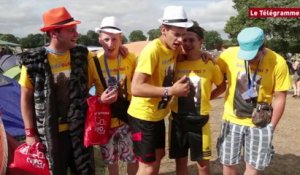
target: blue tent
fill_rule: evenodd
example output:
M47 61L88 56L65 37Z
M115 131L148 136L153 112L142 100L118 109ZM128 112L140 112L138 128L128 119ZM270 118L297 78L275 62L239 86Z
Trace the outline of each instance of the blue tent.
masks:
M7 77L2 74L0 74L0 111L2 114L2 119L6 132L13 136L23 136L24 134L24 124L21 116L20 107L20 86L16 80Z

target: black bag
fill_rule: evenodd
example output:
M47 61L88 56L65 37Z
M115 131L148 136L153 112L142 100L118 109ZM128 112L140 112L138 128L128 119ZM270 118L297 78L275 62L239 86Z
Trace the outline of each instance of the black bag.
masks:
M200 115L189 113L191 114L177 114L173 112L172 113L173 118L178 125L180 125L185 132L191 132L198 133L202 131L202 127L207 123L209 119L209 115Z
M252 120L253 124L254 124L258 127L263 127L267 125L271 121L272 113L273 109L271 105L267 103L261 102L259 104L258 102L256 108L254 108L252 116Z
M119 99L115 102L111 104L111 109L112 117L116 117L117 118L124 122L128 123L128 117L127 112L130 102L127 100L123 98L117 98Z

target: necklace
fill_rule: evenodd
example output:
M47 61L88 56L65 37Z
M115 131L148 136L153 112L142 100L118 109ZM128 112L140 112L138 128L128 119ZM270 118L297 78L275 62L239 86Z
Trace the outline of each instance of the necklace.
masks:
M53 54L58 55L60 56L65 54L65 52L58 52L53 49L49 48L50 47L45 47L45 48L48 52Z

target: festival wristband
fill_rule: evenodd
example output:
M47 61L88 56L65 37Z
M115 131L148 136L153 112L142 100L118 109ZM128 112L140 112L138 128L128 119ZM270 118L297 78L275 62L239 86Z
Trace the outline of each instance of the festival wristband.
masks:
M163 99L164 101L168 101L169 95L169 87L164 87L164 92Z
M28 137L33 137L37 136L37 132L35 128L25 128L25 136Z

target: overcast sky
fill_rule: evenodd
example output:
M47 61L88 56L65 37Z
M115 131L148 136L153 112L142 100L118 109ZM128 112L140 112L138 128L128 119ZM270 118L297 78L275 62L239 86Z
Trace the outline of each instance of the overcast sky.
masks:
M43 25L42 18L42 13L53 7L65 6L74 18L83 22L78 27L78 31L84 35L89 30L93 30L100 25L102 18L106 16L116 16L119 20L122 28L126 37L134 30L142 30L146 36L146 33L151 29L158 28L160 24L157 20L163 16L163 8L169 5L182 5L185 9L189 18L196 21L206 30L214 30L219 32L223 38L227 38L227 36L223 30L227 20L232 16L234 16L238 13L232 8L233 4L232 0L0 0L0 33L5 34L10 33L19 37L24 37L31 33L35 34L40 33L39 28Z

